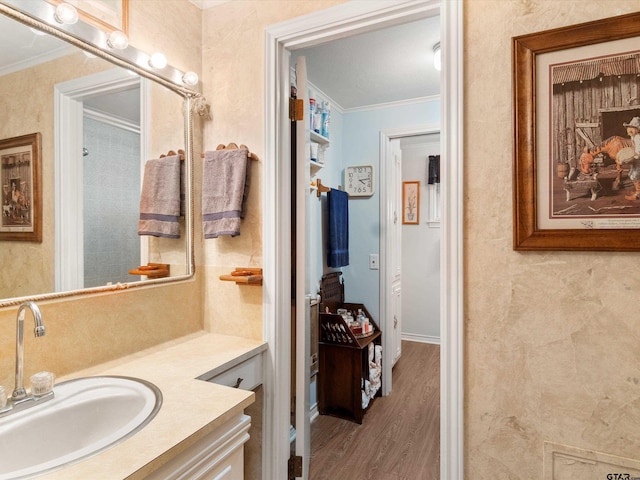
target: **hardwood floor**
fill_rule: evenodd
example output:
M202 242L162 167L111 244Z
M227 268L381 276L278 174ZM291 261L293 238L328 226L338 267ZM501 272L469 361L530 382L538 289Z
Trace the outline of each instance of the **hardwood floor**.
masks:
M393 369L393 391L388 397L377 398L365 416L362 425L329 416L320 415L311 426L311 449L310 480L438 480L440 475L440 377L440 347L436 345L402 341L402 355Z

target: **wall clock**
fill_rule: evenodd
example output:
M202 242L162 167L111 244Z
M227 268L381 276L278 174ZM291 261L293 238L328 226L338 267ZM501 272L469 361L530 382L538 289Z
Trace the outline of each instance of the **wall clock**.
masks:
M345 168L345 175L346 191L351 197L364 196L372 196L374 192L374 169L373 165L360 165L358 166L349 166Z

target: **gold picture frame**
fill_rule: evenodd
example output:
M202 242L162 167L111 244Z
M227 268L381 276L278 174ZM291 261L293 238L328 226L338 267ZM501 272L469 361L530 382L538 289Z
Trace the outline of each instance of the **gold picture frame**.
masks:
M2 186L2 215L0 223L0 240L42 242L42 203L41 180L41 133L34 133L26 135L0 140L0 163L1 167L0 178Z
M415 225L419 224L420 212L420 181L404 181L402 184L402 224Z
M637 45L640 34L640 12L521 36L512 38L514 115L513 228L513 250L561 250L640 251L640 201L624 200L629 194L629 168L618 159L609 157L603 150L608 135L623 137L628 134L622 126L640 113L638 98L626 98L621 92L637 92L640 87L640 50Z

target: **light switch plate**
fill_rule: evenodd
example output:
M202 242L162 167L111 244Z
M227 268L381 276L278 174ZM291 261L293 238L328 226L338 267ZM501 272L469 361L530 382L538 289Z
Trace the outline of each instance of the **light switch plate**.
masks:
M379 268L379 258L378 254L370 254L369 257L369 268L372 270L378 270Z

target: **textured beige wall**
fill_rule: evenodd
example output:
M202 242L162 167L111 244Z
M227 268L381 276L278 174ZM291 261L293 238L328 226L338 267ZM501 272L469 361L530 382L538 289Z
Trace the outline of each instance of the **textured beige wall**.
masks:
M78 297L40 304L48 334L39 340L32 337L32 320L28 314L25 338L25 378L37 371L47 369L61 375L130 353L202 329L202 300L201 275L193 280L160 287L142 288L103 295ZM131 44L148 52L164 50L173 66L200 72L201 46L200 9L186 0L162 0L162 8L158 8L158 2L131 0L130 31ZM12 389L15 349L15 322L17 307L0 309L0 384ZM175 107L159 105L157 92L154 92L152 109L155 116L178 124L182 124L182 110L174 113ZM153 151L163 152L167 147L163 142L171 138L171 148L181 148L173 143L174 137L157 131L151 145ZM47 135L43 130L43 151L53 152L52 127ZM183 29L166 29L167 19L179 18L185 24ZM49 219L43 230L48 242L53 242L53 222ZM50 154L42 174L53 176L52 154ZM45 101L44 107L37 116L53 116ZM53 180L43 191L47 199L53 193ZM54 81L47 76L37 78L42 82ZM201 142L201 136L197 133L196 141ZM52 210L53 204L46 206Z
M267 26L345 2L341 0L292 1L242 0L227 3L204 11L203 22L203 92L212 105L213 121L206 123L204 133L204 146L206 150L215 149L217 145L233 142L246 145L261 158L261 162L251 162L251 183L247 215L241 226L241 236L223 238L204 240L205 307L204 326L218 333L237 334L256 339L262 339L262 289L256 287L238 286L231 282L220 282L219 275L228 273L236 267L262 267L262 237L261 200L262 166L265 141L264 136L264 90L265 52L264 31ZM196 163L196 169L202 169L202 163Z
M584 448L639 460L640 452L640 321L635 311L640 278L634 266L640 259L637 253L517 253L512 250L512 163L511 37L640 10L637 0L578 1L536 0L468 0L464 2L465 136L464 174L465 276L465 479L543 479L543 442L547 441L579 448L570 463L566 460L562 472L549 473L545 478L605 478L577 459L585 456ZM624 472L622 468L609 464L608 472Z

